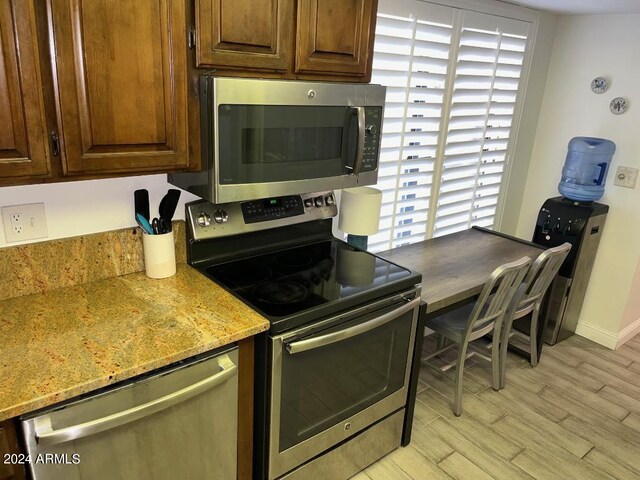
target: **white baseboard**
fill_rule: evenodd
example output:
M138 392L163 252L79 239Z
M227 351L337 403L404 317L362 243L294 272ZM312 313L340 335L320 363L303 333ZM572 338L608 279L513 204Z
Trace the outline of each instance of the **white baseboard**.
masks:
M618 340L616 344L616 349L620 347L635 336L640 333L640 318L634 322L618 333Z
M597 343L613 350L617 349L636 335L640 333L640 318L621 331L616 333L602 328L598 326L582 322L578 323L575 333Z
M579 322L576 329L576 334L586 338L606 347L612 350L616 348L619 340L618 333L607 330L595 325L590 324L583 322Z

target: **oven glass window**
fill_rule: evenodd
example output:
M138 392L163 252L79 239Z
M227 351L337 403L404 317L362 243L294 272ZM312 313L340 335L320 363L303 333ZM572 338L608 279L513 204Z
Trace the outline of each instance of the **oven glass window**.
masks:
M355 109L346 107L237 105L220 105L218 109L218 148L219 180L220 184L241 184L301 180L346 175L354 162L357 149L357 118Z
M402 388L404 384L411 333L411 323L412 312L408 312L395 320L370 331L329 345L293 354L284 349L282 355L280 430L280 452L306 440L345 420ZM380 314L398 307L396 306L365 318L314 334L318 336L340 330L374 318Z

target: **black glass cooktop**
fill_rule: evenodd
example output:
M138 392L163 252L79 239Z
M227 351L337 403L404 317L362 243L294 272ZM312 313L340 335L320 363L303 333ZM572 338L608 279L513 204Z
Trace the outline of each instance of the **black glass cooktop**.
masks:
M358 250L341 241L333 239L240 260L210 266L205 269L206 274L271 321L273 331L300 324L307 320L313 320L347 307L406 288L420 282L420 275L366 252ZM273 328L277 323L282 323L281 327Z

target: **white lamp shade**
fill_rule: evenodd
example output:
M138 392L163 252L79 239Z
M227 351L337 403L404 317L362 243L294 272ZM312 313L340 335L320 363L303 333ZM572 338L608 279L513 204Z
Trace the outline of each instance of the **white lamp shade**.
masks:
M353 235L360 235L364 236L376 234L378 230L382 198L382 191L369 187L357 187L342 190L340 205L340 213L338 227L341 231Z

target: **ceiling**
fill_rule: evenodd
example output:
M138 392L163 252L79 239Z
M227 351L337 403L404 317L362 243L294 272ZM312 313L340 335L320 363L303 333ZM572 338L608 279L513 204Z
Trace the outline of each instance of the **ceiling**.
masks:
M635 13L640 13L640 0L503 0L509 3L515 4L539 10L544 10L559 14L612 14Z

